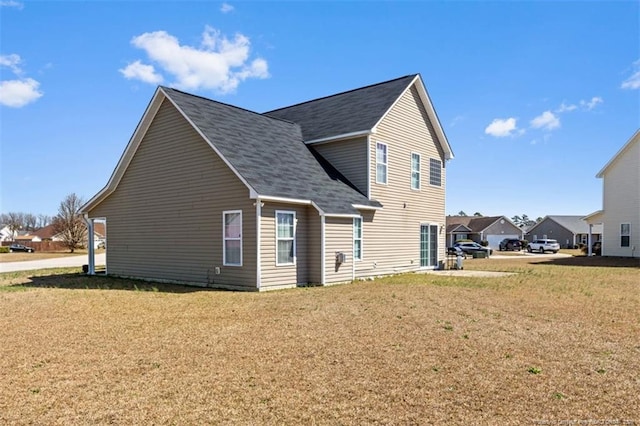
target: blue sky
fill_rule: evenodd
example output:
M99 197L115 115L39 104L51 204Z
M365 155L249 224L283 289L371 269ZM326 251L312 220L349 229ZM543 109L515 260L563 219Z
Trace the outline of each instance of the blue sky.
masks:
M39 2L0 0L0 212L16 211L54 215L61 200L72 191L88 200L105 185L159 83L260 112L414 73L421 74L456 158L447 164L447 213L503 215L587 214L601 207L601 181L594 176L640 126L640 5L639 1L574 2L229 2L197 1Z

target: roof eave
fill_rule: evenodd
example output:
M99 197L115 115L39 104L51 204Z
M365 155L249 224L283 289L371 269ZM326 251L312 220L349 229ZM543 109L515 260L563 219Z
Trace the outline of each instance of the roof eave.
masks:
M445 160L450 160L454 158L454 155L450 145L442 127L439 119L422 80L420 74L416 74L413 80L409 83L405 89L389 108L381 117L372 129L372 133L374 133L379 125L389 113L396 105L405 93L415 84L428 116L434 128L438 140L443 151Z
M309 145L314 144L318 144L332 142L342 140L349 139L357 137L368 136L376 132L372 129L368 129L370 130L365 130L353 132L337 135L305 141L305 144Z
M631 145L633 143L640 139L640 129L638 129L619 151L614 155L600 171L596 174L596 178L603 178L605 173L608 169Z

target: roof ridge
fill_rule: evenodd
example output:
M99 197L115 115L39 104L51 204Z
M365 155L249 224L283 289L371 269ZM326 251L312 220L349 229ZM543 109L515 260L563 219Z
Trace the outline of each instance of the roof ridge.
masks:
M277 111L283 110L321 100L326 99L350 93L386 84L410 77L415 77L420 74L409 74L404 76L381 82L337 93L305 101L279 108L264 112L263 115L267 115L273 113Z
M223 106L228 107L245 112L247 112L254 115L272 120L276 120L290 124L299 126L297 123L287 120L275 117L271 117L261 113L245 108L235 105L202 96L166 86L159 86L160 88L165 89L185 95L196 98L202 99L202 100L218 104Z

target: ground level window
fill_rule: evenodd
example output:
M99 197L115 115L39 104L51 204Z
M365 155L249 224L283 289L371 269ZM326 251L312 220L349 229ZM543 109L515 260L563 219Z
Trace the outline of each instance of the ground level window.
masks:
M228 266L242 266L242 215L241 211L225 211L223 215L223 265Z
M295 264L295 212L285 211L276 211L276 265L288 265Z
M354 218L353 222L354 238L354 253L353 255L355 260L362 260L362 218Z
M624 223L620 225L620 243L621 247L630 247L631 228L629 223Z

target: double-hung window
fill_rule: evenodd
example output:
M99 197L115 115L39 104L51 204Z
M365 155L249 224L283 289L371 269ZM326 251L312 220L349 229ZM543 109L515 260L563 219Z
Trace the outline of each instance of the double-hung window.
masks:
M362 217L358 217L353 219L353 233L354 243L353 241L354 252L353 254L354 260L362 260L363 239L362 238Z
M376 183L387 184L388 166L388 156L387 145L383 143L378 142L376 145Z
M420 154L412 153L411 156L411 189L418 190L420 189L420 179L421 175L420 168L421 158Z
M295 237L296 225L295 212L291 211L276 211L276 265L291 265L295 264Z
M228 266L242 266L242 212L238 210L236 211L227 211L223 212L223 265Z
M437 186L441 186L441 169L442 165L440 160L431 158L430 160L430 164L429 177L430 185Z
M631 224L629 223L622 223L620 226L620 246L623 247L629 247L630 245L631 229Z

